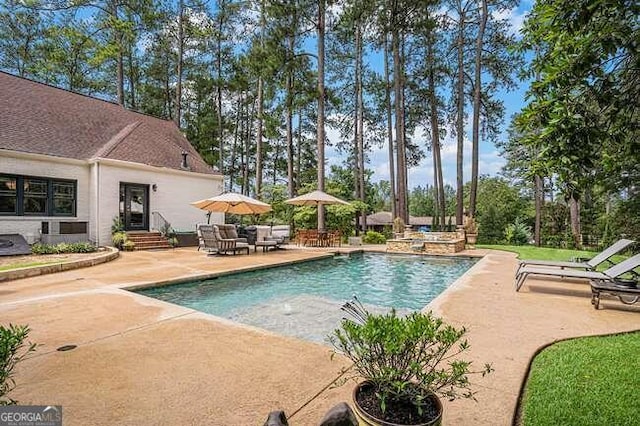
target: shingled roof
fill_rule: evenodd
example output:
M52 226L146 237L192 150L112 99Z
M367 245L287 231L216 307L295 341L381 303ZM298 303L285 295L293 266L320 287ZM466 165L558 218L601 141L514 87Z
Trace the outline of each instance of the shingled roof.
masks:
M83 160L100 158L126 161L181 170L183 151L188 153L188 165L190 171L209 174L218 174L201 157L172 121L165 120L129 110L115 103L79 94L5 73L0 71L0 148L9 150Z

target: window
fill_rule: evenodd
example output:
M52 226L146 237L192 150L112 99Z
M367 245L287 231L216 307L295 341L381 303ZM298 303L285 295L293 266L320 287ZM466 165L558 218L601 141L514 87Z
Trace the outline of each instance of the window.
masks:
M52 181L53 191L53 216L72 216L75 212L75 182Z
M17 214L17 181L16 177L10 176L4 176L0 175L0 214L10 214L14 215Z
M25 215L32 215L47 216L47 192L48 182L42 179L24 178L23 181L23 211Z
M0 175L0 215L59 216L76 216L76 181L60 180L48 178L13 175Z

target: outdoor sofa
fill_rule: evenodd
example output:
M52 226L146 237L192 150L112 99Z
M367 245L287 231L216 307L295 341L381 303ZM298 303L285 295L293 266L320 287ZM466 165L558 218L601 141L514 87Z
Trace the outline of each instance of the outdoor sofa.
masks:
M226 254L230 252L234 254L239 251L246 251L247 255L249 252L249 244L241 241L244 239L238 238L223 238L219 226L213 225L198 225L198 231L200 242L198 250L202 248L211 254ZM224 234L228 236L230 234L226 233Z

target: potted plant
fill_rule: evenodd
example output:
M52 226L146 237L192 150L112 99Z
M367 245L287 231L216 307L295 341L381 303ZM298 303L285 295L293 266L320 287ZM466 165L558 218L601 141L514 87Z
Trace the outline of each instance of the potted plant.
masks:
M466 340L461 340L467 330L448 325L431 313L414 312L406 316L398 316L394 310L386 314L370 314L357 299L345 304L342 309L354 319L345 318L329 339L334 347L334 353L342 353L354 363L343 382L351 378L362 379L352 392L356 412L365 425L441 425L442 407L439 396L443 396L451 400L458 398L474 398L474 394L470 389L468 374L480 373L484 376L492 370L488 364L480 371L471 371L471 362L459 360L458 355L469 347Z
M467 243L471 245L475 245L477 241L478 233L478 226L476 221L474 217L470 216L465 216L465 221L464 226Z
M129 240L128 240L123 243L122 247L124 251L133 251L135 248L135 244L133 241Z

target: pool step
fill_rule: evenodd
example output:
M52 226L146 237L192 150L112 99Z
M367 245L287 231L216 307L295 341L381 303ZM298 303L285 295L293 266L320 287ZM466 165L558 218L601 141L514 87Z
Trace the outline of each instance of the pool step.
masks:
M169 249L171 246L166 238L162 236L161 232L155 231L136 231L134 232L127 232L127 238L135 244L135 250Z

